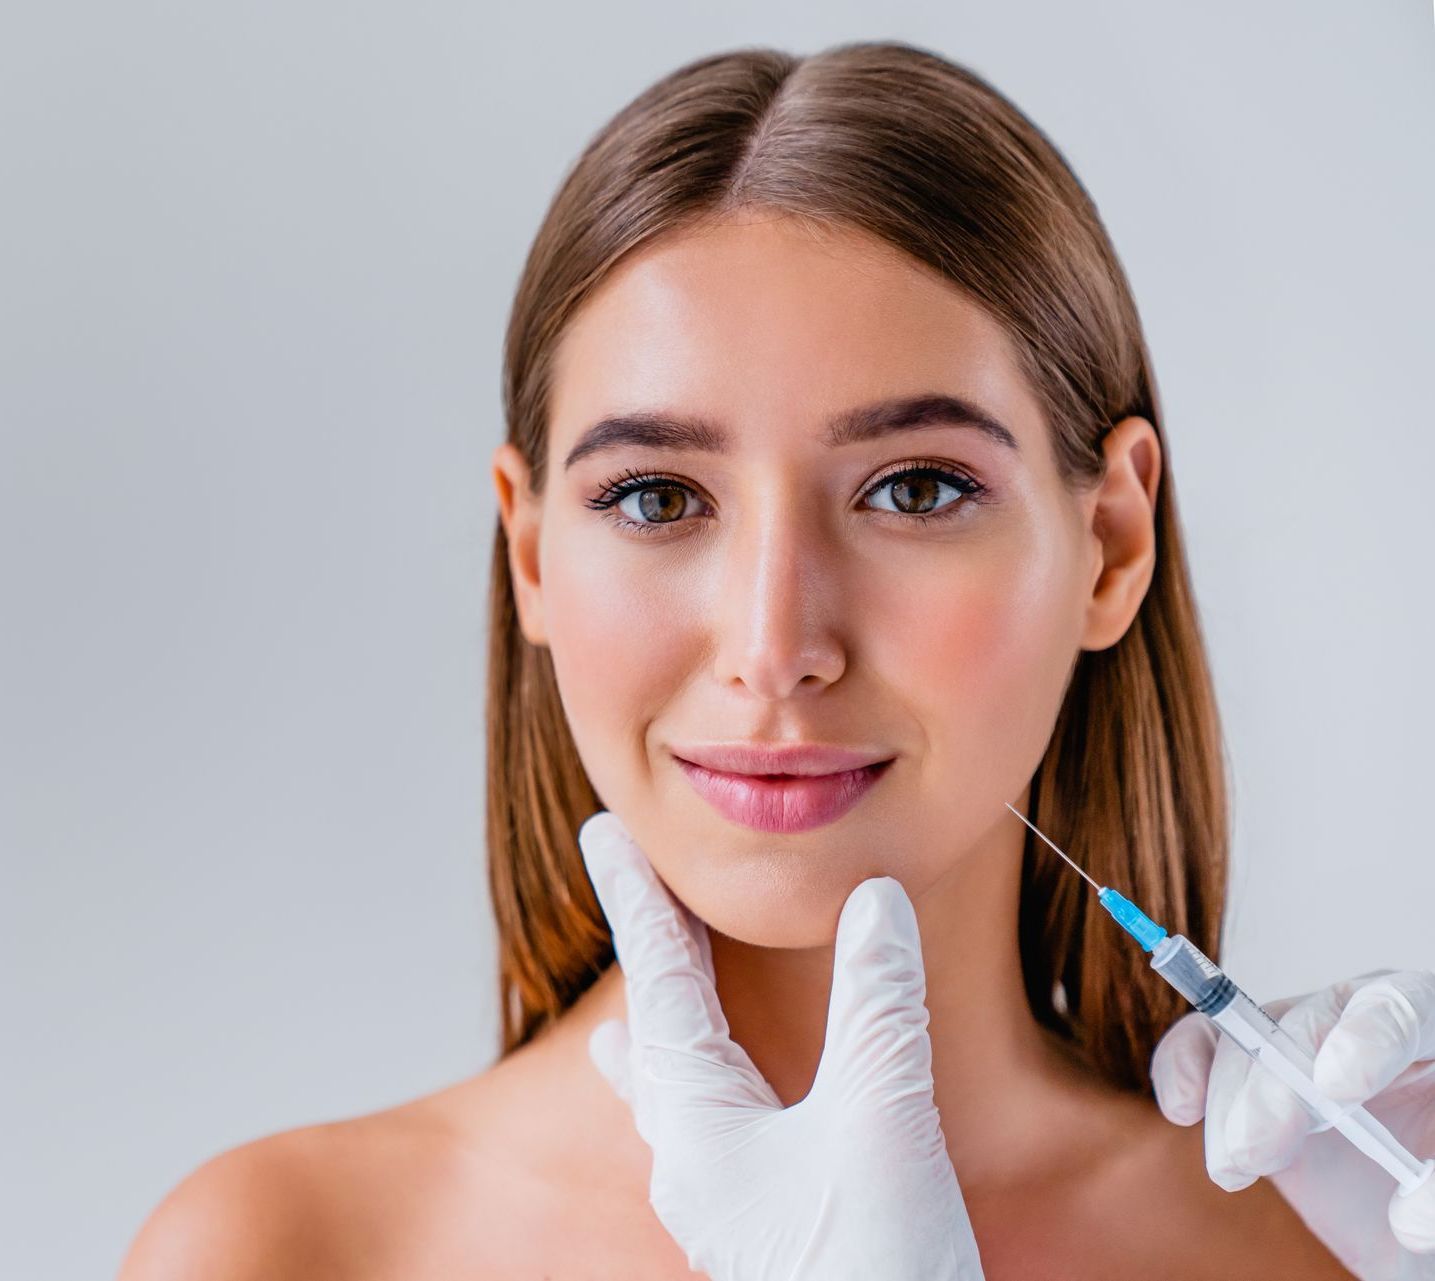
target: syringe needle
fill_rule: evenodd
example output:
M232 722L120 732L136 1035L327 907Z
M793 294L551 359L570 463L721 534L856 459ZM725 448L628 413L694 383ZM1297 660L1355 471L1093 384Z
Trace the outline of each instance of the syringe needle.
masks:
M1007 807L1023 821L1032 831L1096 889L1099 893L1102 887L1050 840L1012 806L1007 802Z
M1097 902L1149 953L1167 934L1167 930L1148 917L1135 904L1113 889L1101 886L1014 808L1008 802L1007 807L1077 872L1097 890Z

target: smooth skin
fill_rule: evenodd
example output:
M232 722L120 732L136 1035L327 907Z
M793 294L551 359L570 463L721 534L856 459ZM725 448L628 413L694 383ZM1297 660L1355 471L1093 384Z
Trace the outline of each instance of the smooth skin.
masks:
M948 282L865 235L762 213L675 233L624 260L575 316L558 349L544 495L534 495L522 455L504 443L492 461L522 631L532 644L549 646L576 746L605 807L618 814L673 893L708 924L720 999L733 1036L787 1104L810 1088L823 1042L836 922L848 893L868 876L894 876L912 898L923 943L936 1106L990 1281L1102 1281L1159 1271L1168 1279L1246 1276L1254 1253L1266 1279L1348 1277L1266 1180L1229 1194L1207 1176L1200 1129L1172 1126L1152 1103L1106 1086L1030 1016L1015 938L1024 829L1003 802L1023 810L1079 651L1112 646L1132 623L1152 579L1161 448L1151 423L1131 416L1104 436L1105 479L1075 494L1060 483L1042 414L999 324ZM492 1069L438 1093L374 1115L270 1136L201 1166L165 1200L137 1241L122 1281L204 1277L606 1278L654 1281L693 1275L647 1204L650 1153L586 1052L590 1029L625 1012L621 973L612 966L554 1028ZM855 810L807 833L768 835L728 822L695 792L669 752L680 743L781 738L870 748L896 761ZM930 393L967 399L1009 428L1017 449L948 423L833 448L820 439L831 416L893 397ZM638 410L704 417L729 437L724 454L627 445L563 465L580 436L601 417ZM892 480L912 464L945 469L984 485L980 502L944 482ZM603 513L589 505L627 470L662 478Z

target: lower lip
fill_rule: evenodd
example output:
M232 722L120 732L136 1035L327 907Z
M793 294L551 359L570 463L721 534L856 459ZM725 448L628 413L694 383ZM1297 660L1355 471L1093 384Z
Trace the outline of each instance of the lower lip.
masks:
M760 831L786 833L806 831L832 823L852 809L887 771L890 761L856 770L819 776L779 778L714 771L675 757L696 790L722 815L732 821Z

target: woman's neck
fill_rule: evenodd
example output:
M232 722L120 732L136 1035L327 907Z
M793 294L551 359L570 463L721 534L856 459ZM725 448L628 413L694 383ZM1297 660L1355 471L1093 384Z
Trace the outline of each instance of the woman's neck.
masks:
M964 1188L996 1187L1025 1180L1053 1156L1052 1125L1077 1095L1105 1091L1058 1039L1035 1022L1025 994L1017 934L1024 827L1009 814L939 882L914 901L922 942L933 1057L934 1093L955 1168ZM719 997L734 1040L743 1046L785 1105L798 1101L810 1090L821 1055L832 976L833 948L777 949L752 946L712 931L710 936Z

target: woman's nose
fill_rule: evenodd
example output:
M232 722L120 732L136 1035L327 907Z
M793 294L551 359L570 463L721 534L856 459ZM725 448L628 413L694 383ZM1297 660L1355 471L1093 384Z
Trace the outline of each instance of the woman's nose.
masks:
M851 613L841 600L841 573L837 553L818 522L793 518L790 508L735 532L726 547L719 606L715 617L716 675L721 683L739 681L765 700L782 700L806 685L815 689L837 681L845 668L844 629Z

